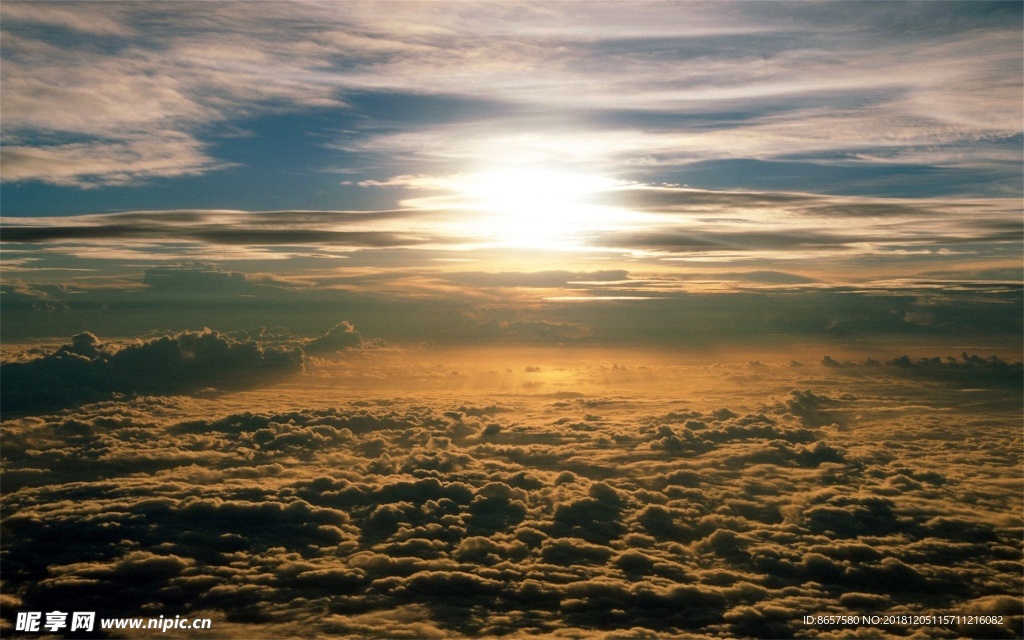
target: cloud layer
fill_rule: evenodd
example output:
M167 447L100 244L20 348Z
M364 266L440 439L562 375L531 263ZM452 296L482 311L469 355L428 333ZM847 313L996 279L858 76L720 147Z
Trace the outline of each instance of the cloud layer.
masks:
M995 280L964 283L900 281L859 286L828 287L785 272L765 271L718 273L707 279L675 278L642 279L622 270L512 272L372 270L356 268L297 278L223 271L210 264L195 264L151 268L140 280L133 276L64 285L13 283L3 285L4 335L13 350L18 341L58 334L94 333L106 337L153 335L153 327L166 327L155 333L199 331L212 325L238 334L240 340L265 340L254 327L268 327L288 340L270 345L317 350L330 341L320 336L343 317L359 328L360 338L405 346L425 343L455 347L495 344L527 346L536 345L629 346L640 349L745 348L772 350L778 345L818 345L839 357L855 342L875 345L886 359L908 353L907 346L939 345L954 354L967 349L1017 359L1021 326L1019 285ZM356 336L343 327L331 336L342 344Z
M754 365L656 370L678 394L704 388L691 402L658 395L660 387L604 385L607 393L520 394L383 398L363 395L339 403L336 385L211 399L176 397L109 401L4 423L5 618L20 610L97 610L103 615L211 617L215 637L301 637L324 634L358 637L821 637L844 635L1012 638L1022 632L1018 391L976 383L971 392L987 409L968 409L945 383L903 377L901 365L878 366L872 376L850 376L827 360L825 366ZM998 614L996 625L807 625L804 615L882 615ZM954 361L967 382L976 368L1011 365L971 358ZM526 375L544 375L550 364L538 362ZM714 396L731 397L730 407L717 404Z
M201 333L187 332L129 345L105 343L92 333L86 332L73 337L71 343L50 354L20 362L11 362L1 365L3 406L7 412L66 406L102 399L114 394L169 394L195 391L210 387L242 387L300 371L302 366L302 349L265 348L257 341L232 339L211 331Z
M265 3L240 11L236 5L213 6L201 16L173 4L125 3L87 10L66 2L40 10L14 1L4 8L4 180L84 187L108 186L215 171L233 165L216 154L221 140L262 115L357 109L360 119L330 143L385 168L384 179L414 167L434 173L442 162L511 159L576 164L637 174L654 174L725 158L796 162L807 166L960 168L983 176L983 191L1017 189L1021 108L1020 7L1012 3L959 3L955 7L922 5L788 6L784 11L743 4L700 3L649 5L638 11L630 4L608 3L582 17L572 3L505 3L501 6L463 6L440 3L405 3L387 16L357 4L336 5ZM425 108L395 108L395 95Z
M173 270L195 260L213 264L231 260L241 269L296 284L359 287L372 282L395 294L412 287L440 295L510 286L552 289L550 296L596 295L603 288L608 295L656 296L676 290L713 289L806 285L824 288L854 285L898 289L976 286L982 282L1019 283L1020 200L996 198L882 198L757 191L708 191L681 187L623 184L587 194L604 214L594 219L578 210L547 232L544 223L516 225L514 216L475 209L450 183L429 181L432 190L396 209L375 211L266 211L174 210L34 218L5 217L0 224L10 278L52 281L54 271L97 271L96 283L109 286L108 272L139 269L140 260ZM543 282L545 272L584 273L577 281ZM586 274L599 270L630 275L600 283ZM151 269L144 281L156 283Z

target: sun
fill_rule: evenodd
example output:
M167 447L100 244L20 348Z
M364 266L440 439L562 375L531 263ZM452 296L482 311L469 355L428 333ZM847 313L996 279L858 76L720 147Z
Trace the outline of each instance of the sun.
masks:
M462 225L463 231L480 236L492 244L505 247L568 250L579 246L589 232L608 227L621 220L624 212L600 202L601 195L618 188L619 182L602 176L556 169L538 168L501 168L462 176L451 185L461 208L472 211L474 215Z

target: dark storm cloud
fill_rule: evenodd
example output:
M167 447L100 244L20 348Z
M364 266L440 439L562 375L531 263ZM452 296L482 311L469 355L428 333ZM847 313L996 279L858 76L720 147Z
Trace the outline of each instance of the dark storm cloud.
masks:
M50 354L32 360L2 364L2 393L4 408L9 411L34 410L93 401L118 393L177 393L195 391L208 387L240 387L300 371L302 366L302 351L265 347L254 340L237 341L214 332L185 332L136 344L120 345L104 342L90 332L74 336L71 343Z

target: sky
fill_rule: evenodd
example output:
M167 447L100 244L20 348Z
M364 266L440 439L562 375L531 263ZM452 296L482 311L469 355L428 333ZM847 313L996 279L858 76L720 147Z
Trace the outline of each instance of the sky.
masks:
M5 2L0 5L0 394L2 401L2 633L19 634L17 613L72 607L110 617L209 617L215 628L167 637L838 637L842 635L1018 638L1022 633L1021 395L1024 324L1024 4L1017 2L305 2ZM920 624L812 625L805 615L923 615ZM999 617L984 623L935 622L939 613Z
M682 344L714 340L707 322L678 320L693 308L729 340L771 336L951 339L956 347L1020 345L1022 106L1021 3L592 3L585 12L575 3L347 3L188 4L148 2L8 3L3 9L3 295L6 339L69 336L85 330L126 337L154 329L251 329L272 321L310 338L347 319L372 338L433 342L461 340L492 343L511 322L544 323L553 339Z

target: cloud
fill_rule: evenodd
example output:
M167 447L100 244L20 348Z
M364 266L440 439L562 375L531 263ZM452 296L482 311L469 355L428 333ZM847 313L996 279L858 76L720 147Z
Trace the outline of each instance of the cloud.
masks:
M28 361L3 364L3 402L8 411L35 410L99 400L114 394L180 393L200 390L207 387L234 387L247 385L300 371L302 366L302 351L279 348L264 349L256 340L237 341L212 331L199 333L187 332L129 345L106 344L89 332L74 336L71 343L50 354Z
M87 15L73 9L55 5L45 5L31 9L26 5L13 5L4 9L5 18L14 22L33 23L95 35L131 36L132 32L119 19L117 8L105 8Z
M481 272L457 272L446 275L446 279L458 283L478 287L531 287L542 288L549 287L554 288L574 284L582 284L614 282L628 279L628 272L624 270L612 270L589 272L573 272L560 270L523 273L525 272L501 272L497 273Z
M219 270L214 264L192 263L188 265L151 267L144 272L142 283L155 291L178 292L190 292L201 291L212 295L256 289L244 274L236 272L227 272Z
M304 351L309 354L326 353L331 353L350 348L358 348L362 342L360 334L356 331L354 326L348 322L342 322L328 330L324 335L306 342L303 346Z
M614 2L582 18L566 4L541 8L525 3L440 9L441 5L405 5L386 19L358 5L292 7L268 2L244 12L225 4L199 16L174 6L127 5L86 12L68 5L30 12L16 5L5 9L5 141L87 136L86 147L105 152L107 162L91 167L73 157L78 149L23 149L6 180L39 180L80 187L133 183L154 177L206 173L228 165L215 155L186 158L175 153L175 136L164 135L131 149L140 169L116 157L139 135L154 129L174 133L201 147L214 136L236 131L250 116L345 107L347 96L426 96L494 104L441 131L401 117L382 131L372 119L347 132L345 147L421 168L425 157L472 160L472 156L572 160L592 167L616 165L640 172L722 158L773 160L801 157L804 165L957 167L981 170L989 184L1005 180L1018 162L1011 140L1020 133L1020 68L1016 7L989 11L964 4L954 26L934 8L872 6L854 15L841 9L797 6L769 14L758 8L703 4L685 16L654 4L638 12ZM892 23L924 25L897 33ZM510 133L494 134L497 122L508 123ZM90 45L102 36L105 47Z
M875 367L873 376L852 376L836 367L765 365L738 387L718 387L734 366L661 367L675 398L647 389L622 397L573 393L557 397L502 393L500 406L488 392L463 392L454 397L347 395L341 403L332 381L303 380L295 389L240 391L224 396L120 397L47 415L5 417L5 595L16 610L53 610L54 604L116 615L213 617L217 636L281 637L319 633L361 637L487 637L519 634L602 637L832 636L849 628L807 627L802 616L832 611L861 615L897 610L927 617L949 609L1004 616L1002 623L984 627L986 637L1013 637L1021 627L1019 509L1015 461L1005 453L1019 431L1019 407L989 402L983 410L965 407L942 380L905 382L898 367ZM844 431L808 424L804 410L847 411ZM885 627L895 637L965 633L966 627ZM69 357L117 348L83 336L64 350ZM994 384L983 391L1005 400L1018 391ZM778 388L796 389L777 399Z
M723 262L769 256L790 261L817 259L825 255L853 257L896 255L918 250L928 253L971 245L987 245L995 252L1017 232L1001 226L1013 216L1014 204L1002 199L902 199L844 196L826 196L779 192L751 192L705 191L675 187L635 186L606 195L609 203L623 202L632 209L656 214L661 221L593 235L589 242L592 246L615 247L625 250L714 256L721 251ZM961 221L968 215L982 217L982 227L964 226ZM842 231L834 229L836 219L844 220ZM924 218L931 222L927 229L921 225Z
M529 265L545 254L493 247L495 237L482 214L452 216L448 207L421 203L411 208L374 211L248 211L192 210L148 211L41 218L4 218L0 223L6 250L17 250L26 262L16 266L21 274L46 267L67 268L69 259L217 261L229 258L278 261L277 272L331 285L400 283L443 295L459 291L488 296L498 287L565 289L568 295L657 296L671 290L688 289L865 285L895 289L933 288L951 282L972 287L993 279L993 274L1012 275L1014 251L1021 241L1016 202L1003 199L943 198L884 198L783 193L713 191L636 185L602 194L610 207L626 206L613 225L582 220L571 236L583 266L598 258L608 265L600 270L581 268L507 270L506 259ZM333 266L322 259L349 259L351 271L324 272ZM479 264L469 271L459 260L472 260ZM400 271L384 267L411 267Z
M405 217L399 212L382 212L378 215L364 213L317 211L244 212L234 211L185 211L140 212L32 219L6 218L2 227L5 242L47 243L52 242L120 239L174 243L187 240L218 245L315 245L356 248L378 248L424 244L430 240L429 236L398 231L396 226L388 225L387 219Z
M957 348L968 334L978 348L1002 355L1020 337L1019 288L1010 283L974 283L884 282L861 287L832 286L822 283L751 284L747 279L794 280L744 271L708 274L728 280L667 276L652 278L628 271L470 272L466 285L458 285L459 272L430 267L423 271L341 265L327 271L276 275L225 270L214 263L176 260L157 266L127 266L123 276L94 276L89 271L61 285L13 281L4 284L5 339L37 338L88 331L108 336L137 335L161 326L178 331L216 327L225 331L247 331L256 327L286 327L289 333L314 339L343 318L359 327L363 339L403 344L556 344L678 346L744 344L761 346L810 339L838 350L851 335L874 341L917 335Z
M995 385L1019 386L1024 376L1024 364L1019 361L1013 362L1005 360L997 356L982 357L964 352L959 358L954 356L926 358L912 358L906 355L883 362L870 358L861 363L849 361L838 361L827 355L821 361L822 366L853 375L870 375L883 370L889 375L903 377L956 383L960 386L970 386L977 384L985 387Z
M135 184L156 178L196 175L232 166L206 154L208 127L277 102L291 106L339 105L330 84L295 80L320 63L301 44L296 47L256 47L244 28L211 28L213 24L166 7L125 5L83 15L72 7L48 7L38 13L5 7L5 55L4 84L11 91L5 123L4 180L15 181L36 180L64 186L90 187ZM108 38L106 47L93 47L74 37L43 37L35 27L39 23ZM225 25L239 22L227 12L219 12ZM71 144L54 143L70 137L85 140ZM33 140L33 145L18 145L21 140ZM244 20L254 28L260 21Z
M5 181L16 182L34 180L61 186L88 188L130 185L155 178L197 175L226 167L231 164L211 158L200 141L175 132L151 134L122 142L94 142L41 146L5 145L0 158Z

